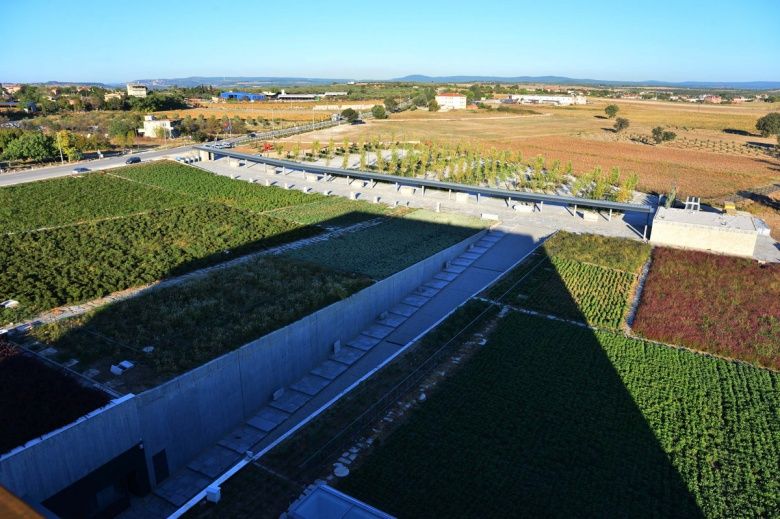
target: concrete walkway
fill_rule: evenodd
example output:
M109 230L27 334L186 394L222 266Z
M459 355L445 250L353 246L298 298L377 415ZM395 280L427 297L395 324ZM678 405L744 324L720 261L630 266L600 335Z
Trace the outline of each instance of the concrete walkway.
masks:
M202 491L214 480L246 456L247 451L258 453L273 445L361 379L398 353L441 321L459 306L493 282L535 248L546 234L536 229L513 226L512 230L502 227L487 234L471 249L452 261L450 265L420 287L332 355L330 359L313 368L309 374L285 390L283 394L260 410L215 445L205 450L183 469L173 474L148 496L133 503L133 507L123 514L124 518L163 517L172 513Z
M326 179L311 173L305 175L296 171L275 172L275 168L261 164L245 164L237 159L224 158L196 163L198 167L214 173L238 179L297 190L307 190L380 203L430 209L479 217L494 217L500 220L507 226L517 225L521 228L531 226L551 232L558 230L581 233L592 233L607 236L642 239L648 222L646 215L638 214L610 215L607 211L583 211L578 208L575 214L569 206L549 204L526 206L520 210L516 210L517 203L508 204L504 199L471 196L459 201L447 192L428 189L423 192L420 188L402 187L397 190L393 184L379 183L373 185L369 182L339 178ZM753 256L759 261L780 262L780 244L768 236L759 236ZM636 192L633 202L657 206L658 197ZM327 165L325 160L321 159L310 164ZM350 163L350 168L358 165Z

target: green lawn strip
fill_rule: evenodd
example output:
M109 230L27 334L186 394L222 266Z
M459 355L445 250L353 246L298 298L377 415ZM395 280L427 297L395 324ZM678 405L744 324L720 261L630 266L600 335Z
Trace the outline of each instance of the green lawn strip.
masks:
M645 244L631 240L558 232L522 263L506 275L488 291L488 297L515 306L574 320L583 321L593 326L612 329L620 328L628 311L639 273L649 256L649 249Z
M650 255L651 248L649 244L640 241L590 234L577 234L560 231L545 242L544 247L549 256L581 262L618 270L633 274L638 274Z
M103 307L94 312L38 328L33 332L37 338L58 349L63 359L76 358L84 365L106 358L116 359L129 358L152 368L155 373L163 375L178 373L192 368L303 317L318 309L338 301L371 284L367 278L335 272L318 266L301 264L276 257L258 257L241 264L211 273L179 285L151 291L138 297ZM153 354L140 353L147 346L154 346Z
M223 499L216 505L204 503L191 510L186 517L253 517L262 510L263 517L279 517L300 494L304 487L329 471L331 462L346 448L366 432L365 428L385 410L388 403L393 404L399 397L394 389L411 375L417 380L434 370L442 358L457 351L474 332L483 328L486 322L495 317L499 307L480 301L472 300L456 311L405 353L341 399L322 414L257 461L278 476L271 476L269 471L250 464L223 484Z
M423 404L339 486L341 490L399 517L447 517L504 516L518 509L530 517L614 516L767 517L780 514L780 479L776 476L780 458L780 382L776 373L625 337L512 312L492 335L487 345Z
M224 261L235 256L314 235L318 232L315 228L299 226L290 222L216 204L204 204L197 206L177 208L114 220L37 232L0 236L0 299L13 298L21 302L19 308L0 310L0 322L14 321L57 306L89 300L121 290Z
M331 227L349 225L384 215L401 213L400 209L393 209L383 204L373 204L363 201L356 201L334 196L323 199L319 199L313 202L286 207L269 211L269 215L306 225L324 225Z
M377 226L365 230L344 235L290 252L290 257L327 266L331 268L361 273L376 279L382 279L418 262L443 249L456 244L470 236L485 226L484 222L472 218L434 213L420 209L400 218L393 218Z
M21 232L35 229L53 227L155 210L177 207L192 204L191 198L134 183L130 183L102 173L92 173L84 176L60 178L0 188L0 233Z

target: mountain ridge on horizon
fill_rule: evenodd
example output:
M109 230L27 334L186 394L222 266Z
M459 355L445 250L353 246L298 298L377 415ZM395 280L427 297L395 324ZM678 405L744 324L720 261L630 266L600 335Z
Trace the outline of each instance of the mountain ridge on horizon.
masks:
M474 75L432 76L419 74L414 74L396 78L379 80L371 79L358 79L274 76L194 76L175 78L141 79L126 82L141 84L154 89L161 89L173 87L192 87L202 85L208 85L216 87L257 87L265 85L270 86L309 86L346 83L350 81L389 83L397 82L418 83L468 83L472 82L501 83L553 84L574 86L635 87L654 87L751 90L773 90L780 89L780 81L665 81L655 80L635 81L605 80L581 78L573 78L565 76L496 76ZM126 83L96 82L77 82L47 81L32 83L46 85L89 85L117 87Z

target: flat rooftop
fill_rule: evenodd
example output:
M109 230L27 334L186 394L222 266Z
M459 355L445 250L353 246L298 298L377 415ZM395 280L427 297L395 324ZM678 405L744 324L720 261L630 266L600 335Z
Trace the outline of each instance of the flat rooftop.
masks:
M759 232L752 217L740 214L734 215L728 215L723 213L659 207L654 219L654 223L661 222L675 223L693 226L724 229L729 231L752 232Z

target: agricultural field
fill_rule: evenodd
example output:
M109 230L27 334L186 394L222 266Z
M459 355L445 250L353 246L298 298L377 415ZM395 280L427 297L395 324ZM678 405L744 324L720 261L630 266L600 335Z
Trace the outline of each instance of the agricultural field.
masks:
M109 399L107 395L99 391L82 386L75 380L44 364L40 361L24 354L17 348L0 339L0 413L4 417L3 425L0 429L0 455L33 439L71 422L75 419L108 403Z
M318 266L294 262L276 257L257 258L180 284L151 291L74 318L38 327L33 330L33 336L47 347L56 347L61 362L73 358L79 361L79 369L96 368L106 375L111 365L128 358L139 365L123 376L122 381L133 391L192 368L303 317L318 309L340 300L369 285L371 281L362 276L331 271ZM154 346L153 353L142 353L142 348Z
M637 333L648 338L680 345L730 358L738 359L780 370L780 264L760 264L752 260L698 252L656 247L653 252L652 265L643 290L633 329Z
M151 164L9 187L0 190L0 299L17 299L21 304L15 309L0 309L0 324L17 321L61 305L81 302L223 261L236 256L312 236L327 228L342 226L382 216L403 213L385 206L241 182L171 162Z
M559 232L551 238L538 250L510 272L488 291L488 296L503 303L609 329L619 329L623 324L642 267L649 256L649 245L636 241L592 235L581 235Z
M136 167L123 169L114 174L124 179L187 197L194 202L200 200L223 204L228 206L252 211L306 225L341 226L373 218L380 215L394 213L386 206L312 193L307 194L297 190L287 190L277 187L268 187L235 180L201 170L173 163L167 163L153 167Z
M675 184L681 195L696 195L716 203L737 190L766 185L779 177L780 159L770 153L755 152L753 144L761 146L777 144L773 139L760 137L755 130L756 120L767 113L780 110L780 104L760 103L726 106L698 105L692 106L681 103L613 100L589 98L589 105L568 107L535 107L539 115L492 111L432 113L420 110L395 114L388 119L357 126L343 126L309 134L285 139L290 143L300 142L304 147L313 141L368 141L372 140L432 143L453 146L458 144L523 154L527 157L543 156L549 164L558 159L563 165L571 161L575 175L591 172L597 165L606 171L616 167L627 173L636 173L639 178L639 189L648 192L666 193ZM631 126L624 134L616 134L612 129L613 122L604 115L605 105L614 103L620 107L619 116L629 119ZM643 144L637 140L648 136L657 125L677 133L678 140L660 145Z
M377 226L353 233L343 235L290 252L288 256L295 259L322 265L337 270L356 272L374 279L381 279L391 275L441 250L458 243L485 227L485 223L475 218L418 210L399 218L393 218Z
M531 517L615 517L768 517L780 514L780 480L776 477L780 456L780 421L776 412L780 402L780 380L777 373L642 341L510 311L489 338L488 343L420 405L399 428L384 438L337 487L341 490L398 517L504 517L518 510Z
M0 188L0 233L4 234L73 224L183 206L192 204L192 200L184 196L134 183L123 182L103 173L93 173L88 175L69 177Z
M42 232L19 233L0 236L0 297L17 299L22 304L14 309L3 309L0 318L2 322L14 321L57 306L98 298L123 289L152 282L167 276L176 275L222 261L228 258L311 236L318 232L317 228L299 226L290 222L216 204L201 205L154 211L145 214L57 228Z

